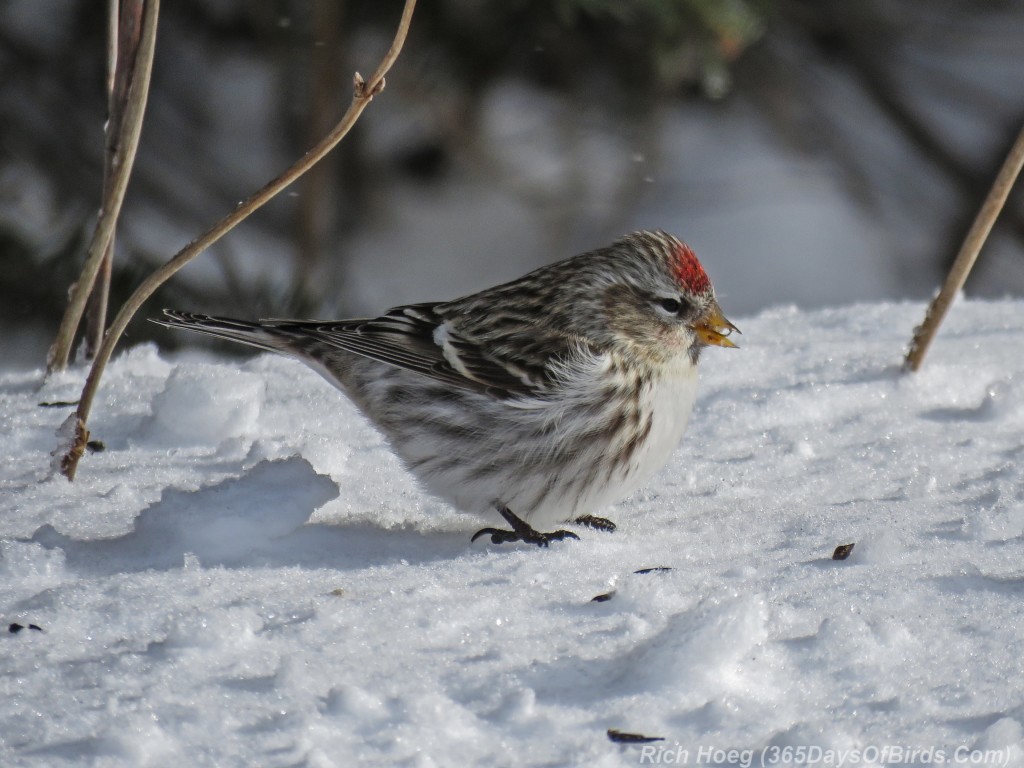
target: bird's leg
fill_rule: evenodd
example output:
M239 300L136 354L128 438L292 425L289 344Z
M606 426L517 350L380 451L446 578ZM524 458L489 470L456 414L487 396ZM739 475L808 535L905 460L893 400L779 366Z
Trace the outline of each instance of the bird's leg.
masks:
M577 524L592 528L599 531L608 532L614 532L617 527L614 522L606 518L589 515L585 515L575 519L573 522Z
M510 526L512 530L506 530L491 528L484 528L474 534L470 541L475 541L479 536L490 535L492 543L499 544L509 542L521 541L543 547L547 547L551 541L556 541L569 538L576 539L580 538L574 533L566 530L559 530L548 533L542 533L537 531L516 515L503 504L497 504L496 507L498 511Z

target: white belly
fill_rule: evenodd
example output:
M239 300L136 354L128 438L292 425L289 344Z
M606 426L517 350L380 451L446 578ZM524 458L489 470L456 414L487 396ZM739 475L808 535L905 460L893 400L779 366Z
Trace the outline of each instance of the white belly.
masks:
M671 369L642 393L641 412L650 415L651 427L647 437L634 452L628 463L610 475L605 472L599 473L593 482L581 488L572 484L572 477L566 477L560 493L555 493L528 512L528 522L540 531L587 514L599 515L609 506L621 500L647 483L665 464L681 440L689 419L696 396L698 379L696 368L687 362ZM595 462L606 461L606 452L615 451L618 445L594 445L589 453L583 457L574 471L584 476ZM524 500L531 498L530 489L525 489L520 495ZM514 512L517 498L507 502Z
M608 357L594 357L572 375L557 399L541 398L501 403L477 393L457 391L452 394L466 400L464 409L456 402L425 396L405 404L400 418L377 418L395 450L427 489L462 510L494 520L496 505L502 503L541 532L586 514L597 515L647 482L666 462L683 435L697 393L697 370L683 355L639 392L639 423L650 427L630 451L622 450L639 432L634 418L625 429L602 429L602 425L621 424L621 406L603 394L601 379L610 370ZM382 400L390 387L411 388L423 382L419 375L381 366L380 375L368 376L362 394L367 401ZM441 423L461 430L457 436L441 433L428 425Z

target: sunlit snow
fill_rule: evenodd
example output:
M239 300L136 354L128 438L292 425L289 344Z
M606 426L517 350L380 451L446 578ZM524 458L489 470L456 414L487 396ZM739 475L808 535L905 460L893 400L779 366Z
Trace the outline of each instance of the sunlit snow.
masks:
M269 354L241 364L198 353L167 359L150 346L127 350L108 371L89 428L105 450L87 453L74 484L51 475L49 454L69 407L38 405L76 399L84 372L76 371L41 386L41 370L0 375L0 500L0 694L0 766L535 766L873 764L1024 766L1024 302L957 303L919 374L900 374L901 352L924 311L920 304L867 305L811 312L782 308L738 321L742 349L705 352L699 400L683 444L649 487L604 513L620 525L613 535L580 528L580 541L557 542L548 549L468 541L481 524L424 495L353 406L311 370ZM614 743L608 729L665 739L648 743ZM848 560L831 559L837 545L855 543Z

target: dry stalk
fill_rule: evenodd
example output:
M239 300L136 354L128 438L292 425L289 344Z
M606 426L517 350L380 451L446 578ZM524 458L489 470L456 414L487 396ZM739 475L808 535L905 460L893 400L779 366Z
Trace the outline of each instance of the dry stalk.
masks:
M128 98L128 88L134 76L142 28L143 0L108 0L108 69L107 76L108 116L106 151L104 160L103 199L108 200L110 193L110 183L115 171L125 106ZM90 361L102 342L108 309L116 235L116 227L107 246L86 308L85 358Z
M159 0L126 0L118 34L116 76L109 104L111 108L109 117L103 198L99 214L80 277L70 291L69 302L47 359L47 375L67 367L77 330L101 268L108 270L114 235L137 150L148 95L159 11ZM130 20L138 21L140 4L145 4L141 11L141 28L131 29ZM137 44L134 54L127 54L127 50ZM135 41L126 41L126 37L135 37ZM94 314L100 308L94 305ZM96 334L102 336L102 327Z
M331 131L298 161L247 199L205 233L194 240L146 278L124 304L111 324L91 368L74 415L74 434L72 443L60 459L60 472L73 481L79 460L84 452L89 433L86 426L91 407L103 372L121 335L132 317L155 290L189 262L298 178L322 158L344 138L373 98L384 89L386 75L397 59L407 36L416 0L406 0L401 19L391 46L368 81L357 72L354 77L354 94L347 111Z
M917 371L941 323L957 294L963 286L1024 164L1024 129L1022 129L1010 150L950 269L944 284L929 306L922 324L917 327L903 366L904 371Z

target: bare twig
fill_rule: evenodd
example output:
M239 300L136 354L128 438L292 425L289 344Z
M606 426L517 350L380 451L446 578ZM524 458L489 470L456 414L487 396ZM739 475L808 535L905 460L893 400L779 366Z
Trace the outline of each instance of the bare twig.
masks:
M134 77L142 28L143 1L139 0L108 0L108 78L107 82L108 114L106 149L104 161L103 200L109 200L111 192L111 182L115 174L126 103L129 95L129 86ZM102 342L107 317L116 235L115 230L106 246L98 274L90 295L86 312L87 328L85 335L85 358L91 360Z
M56 338L48 354L47 374L66 369L76 332L100 270L111 251L114 232L135 158L149 89L160 0L125 0L119 33L117 73L110 104L113 109L109 115L103 199L97 222L80 277L71 290L69 301ZM134 30L137 48L134 54L126 54L129 44L125 40L134 36L126 21L137 20L141 10L141 25Z
M1024 129L1022 129L1010 150L953 264L942 288L930 304L923 322L916 330L903 366L905 371L917 371L944 317L956 295L960 291L984 244L1024 164Z
M353 98L345 114L333 129L298 161L247 199L205 233L194 240L146 278L124 304L112 323L97 354L81 395L75 417L74 440L60 460L60 471L72 481L88 440L86 424L102 373L120 337L131 318L155 290L189 262L302 175L344 138L373 98L384 89L386 75L397 59L407 36L416 0L406 0L402 16L391 46L369 80L365 81L359 73L355 73Z
M108 9L107 50L107 69L106 92L109 100L114 90L115 80L117 71L119 36L119 14L120 0L107 0Z

